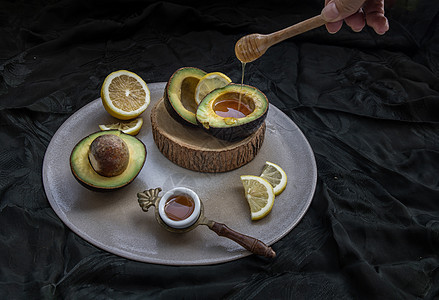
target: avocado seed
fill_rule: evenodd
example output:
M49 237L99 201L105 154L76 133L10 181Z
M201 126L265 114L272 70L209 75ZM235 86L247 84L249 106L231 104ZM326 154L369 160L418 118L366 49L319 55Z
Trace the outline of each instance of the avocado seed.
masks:
M89 160L92 167L97 173L103 176L110 177L120 175L127 168L129 160L129 150L127 144L118 136L111 134L105 134L98 137L91 143L89 151Z

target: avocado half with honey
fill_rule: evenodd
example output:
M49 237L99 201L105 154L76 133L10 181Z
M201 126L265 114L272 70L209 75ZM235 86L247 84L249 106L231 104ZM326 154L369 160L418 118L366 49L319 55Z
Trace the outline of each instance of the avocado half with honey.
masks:
M171 116L182 124L196 126L197 122L195 113L196 113L198 105L195 100L195 90L198 83L203 76L207 74L205 71L194 67L184 67L175 71L168 81L164 93L164 103L167 110Z
M236 84L230 84L222 88L216 89L207 95L205 97L199 105L196 114L197 121L203 129L217 138L229 141L236 141L241 140L255 132L264 122L268 112L269 104L267 97L258 89L252 86Z
M70 165L72 173L77 181L87 188L97 191L103 191L119 189L131 183L137 176L141 170L145 162L147 153L145 145L137 138L117 130L107 130L93 133L79 141L73 149L70 158ZM98 164L100 159L102 167Z

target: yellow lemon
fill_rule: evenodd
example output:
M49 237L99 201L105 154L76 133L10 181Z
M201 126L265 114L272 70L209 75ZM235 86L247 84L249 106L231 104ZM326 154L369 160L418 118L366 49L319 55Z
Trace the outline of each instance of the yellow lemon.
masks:
M138 134L143 124L143 118L140 117L135 119L131 121L112 123L114 124L109 124L99 125L99 127L102 131L107 130L119 130L127 134L133 135L133 136Z
M267 161L264 167L260 176L261 177L267 180L273 187L276 196L282 193L286 187L287 183L287 176L285 172L281 167L276 164Z
M119 70L108 75L105 79L101 89L101 96L104 107L110 115L121 120L126 120L135 118L145 111L150 102L150 92L147 85L140 76L132 72L124 70Z
M249 175L244 175L240 177L245 191L245 196L248 203L250 207L251 215L251 220L258 220L264 218L272 209L274 202L275 196L273 188L269 182L261 177L257 176Z
M232 82L230 78L224 74L220 72L213 72L205 75L201 78L196 87L195 92L195 100L197 104L200 104L204 97L211 92L216 89L221 88L227 85Z

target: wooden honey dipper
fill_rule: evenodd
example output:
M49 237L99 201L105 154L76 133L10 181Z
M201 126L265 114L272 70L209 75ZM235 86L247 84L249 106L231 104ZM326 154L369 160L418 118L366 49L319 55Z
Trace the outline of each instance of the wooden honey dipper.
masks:
M262 35L264 34L253 34L247 35L239 39L235 46L235 53L237 58L243 63L251 62L262 56L267 50L270 47L289 38L319 27L326 23L320 15L318 15L291 26L270 34Z

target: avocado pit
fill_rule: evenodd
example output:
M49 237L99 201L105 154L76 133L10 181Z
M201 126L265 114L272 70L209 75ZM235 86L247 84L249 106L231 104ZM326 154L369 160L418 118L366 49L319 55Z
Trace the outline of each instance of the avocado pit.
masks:
M84 186L94 191L107 191L121 188L132 182L137 176L141 170L145 162L147 153L146 148L142 141L135 137L117 130L107 130L93 133L85 137L76 144L71 153L70 158L70 167L75 179Z
M119 175L123 173L127 167L129 162L129 149L125 142L119 137L115 135L101 135L94 140L90 145L89 153L88 155L91 166L97 173L103 176L110 177Z

